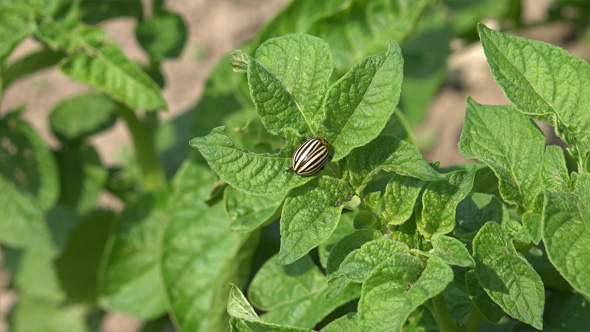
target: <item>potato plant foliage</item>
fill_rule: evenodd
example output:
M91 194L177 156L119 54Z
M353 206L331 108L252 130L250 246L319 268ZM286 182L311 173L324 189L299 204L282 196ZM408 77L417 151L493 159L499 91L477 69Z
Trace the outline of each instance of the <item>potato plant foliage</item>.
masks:
M95 331L105 311L121 312L145 320L144 331L163 331L173 326L177 331L471 331L479 329L588 330L590 321L590 64L556 46L499 32L477 23L485 14L511 19L515 1L486 1L464 8L452 1L416 0L352 1L294 1L262 28L256 38L234 51L213 70L199 104L174 120L159 124L158 112L168 108L161 92L166 83L161 64L182 54L188 31L184 18L156 0L146 18L141 0L120 2L0 1L0 94L23 76L51 66L92 90L63 100L49 111L49 128L60 144L51 149L21 116L22 109L4 111L0 119L0 241L5 267L12 275L8 287L18 290L18 299L8 317L13 331ZM458 148L461 154L475 162L444 168L426 161L417 148L412 132L444 78L444 63L451 37L473 38L476 29L492 75L511 105L484 105L466 96L466 111ZM113 126L117 119L124 121L134 142L127 164L107 169L89 138ZM288 171L292 153L310 137L322 137L330 143L332 156L321 172L304 177ZM150 59L145 68L131 60L97 23L116 17L136 19L135 37ZM26 37L35 37L42 49L16 60L9 56ZM122 212L102 207L96 201L106 191L123 202ZM566 146L549 145L537 122L549 123ZM458 19L451 25L444 14L452 10ZM425 66L423 53L438 59Z

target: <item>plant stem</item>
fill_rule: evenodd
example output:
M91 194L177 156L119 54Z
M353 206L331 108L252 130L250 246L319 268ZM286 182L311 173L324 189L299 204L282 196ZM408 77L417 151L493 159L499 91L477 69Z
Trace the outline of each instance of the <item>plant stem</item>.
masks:
M451 316L448 307L444 298L443 294L441 293L430 300L430 305L427 306L432 313L441 331L442 332L453 332L459 330L454 320Z
M466 325L466 329L465 330L469 332L472 331L478 331L478 328L481 323L483 317L479 310L475 307L473 307L470 311Z
M119 107L119 114L124 120L133 138L134 147L142 170L142 186L145 191L152 191L163 187L165 183L165 177L155 147L155 139L154 135L157 124L157 115L154 111L146 113L145 123L141 122L134 111L126 107Z

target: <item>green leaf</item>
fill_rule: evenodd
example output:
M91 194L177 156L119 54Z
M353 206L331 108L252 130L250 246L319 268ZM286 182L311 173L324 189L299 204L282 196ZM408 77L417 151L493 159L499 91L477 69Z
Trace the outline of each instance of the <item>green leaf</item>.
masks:
M367 55L374 54L380 51L379 47L384 40L393 40L402 45L413 33L419 18L433 5L434 1L428 0L411 1L406 0L382 1L359 2L353 1L347 2L337 7L338 11L330 15L320 16L318 20L310 21L309 33L321 37L329 43L333 52L337 73L341 73L353 63L358 61Z
M337 271L334 271L328 275L328 290L327 297L333 297L339 294L346 285L351 282L363 283L375 268L382 262L388 258L396 254L409 254L409 249L406 244L386 238L382 238L364 243L361 247L350 252L340 264Z
M354 213L343 213L340 218L340 220L336 229L329 238L323 241L318 247L318 252L321 266L325 268L327 267L328 258L332 250L338 242L345 236L354 232L355 230L353 222L355 215Z
M330 275L337 271L342 262L352 251L361 247L365 243L377 239L381 235L378 231L372 230L358 230L341 238L333 247L328 257L326 269L326 274Z
M213 175L202 165L191 162L181 169L173 181L174 190L170 199L168 220L162 233L159 263L169 311L177 329L187 331L227 331L228 318L225 309L230 282L243 283L248 276L252 253L255 248L258 233L247 234L229 232L230 221L220 204L209 207L204 202L214 181Z
M477 192L469 195L458 204L456 211L456 225L453 233L458 237L471 241L480 228L488 221L493 221L500 224L505 220L509 219L509 214L507 208L500 199L493 195L485 194Z
M465 287L470 299L476 307L479 312L490 322L496 324L505 314L503 310L491 299L478 282L477 277L474 271L470 270L465 275Z
M89 212L95 208L100 193L106 183L108 176L108 170L104 168L95 149L89 145L83 144L65 151L60 151L55 154L59 166L60 176L60 203L74 208L79 212L83 214Z
M66 331L89 332L90 330L86 324L86 314L88 309L81 305L61 305L53 301L27 296L20 296L19 300L11 315L11 326L14 331Z
M541 176L543 183L543 188L554 191L568 191L570 187L571 182L566 164L564 153L561 147L553 145L546 146L546 148L541 171Z
M419 259L409 255L396 254L376 267L363 285L361 296L358 307L358 325L370 331L401 331L403 325L410 314L417 308L429 299L442 292L453 279L453 273L451 268L440 260L432 258L427 261L426 266L423 270Z
M10 54L14 47L27 37L33 34L37 29L34 12L28 6L15 3L4 6L0 5L0 40L3 40L0 44L0 57Z
M444 180L430 183L425 190L422 199L423 208L421 214L421 218L417 220L417 228L426 238L430 238L437 234L446 234L452 231L455 226L455 221L456 209L458 205L468 194L472 187L475 174L475 166L469 171L457 171L444 174Z
M0 177L13 184L22 193L34 198L41 210L48 210L57 202L58 188L57 167L54 159L50 151L45 145L40 136L26 123L18 119L18 115L11 113L0 120L0 166Z
M17 60L5 69L0 75L3 81L4 86L4 90L11 84L24 76L34 73L36 71L50 67L58 63L63 58L64 54L60 52L56 52L46 48L27 55Z
M491 72L497 83L503 90L508 100L524 113L545 121L549 120L550 124L554 126L558 135L571 146L572 153L582 170L585 155L590 149L590 113L586 112L590 104L590 79L590 65L583 60L558 47L541 42L507 35L491 30L480 23L478 30ZM531 149L522 149L531 153Z
M225 182L236 188L248 193L260 195L272 195L286 192L292 188L302 185L312 178L302 177L290 172L284 172L290 168L291 158L278 155L254 154L237 147L232 140L224 131L224 127L216 127L208 136L195 138L190 141L190 146L199 150L210 166Z
M511 239L500 225L494 222L487 222L480 230L473 241L473 251L476 264L475 271L480 284L493 301L499 305L507 314L538 329L542 329L543 324L544 288L540 277L530 265L515 249Z
M328 45L322 39L308 35L296 34L271 39L260 45L256 53L256 59L249 57L239 50L232 53L232 63L240 63L242 69L247 64L247 76L252 99L264 125L270 133L285 137L282 133L283 128L292 128L305 137L316 136L319 123L318 114L332 70L332 60Z
M148 320L158 317L166 311L162 286L160 271L158 267L159 245L159 234L162 226L166 221L166 213L167 195L161 193L153 195L146 195L129 205L125 209L117 218L111 233L99 275L99 303L102 308L114 311L121 312Z
M91 28L71 19L58 22L48 21L39 29L37 36L55 50L64 51L69 57L60 63L59 68L63 73L81 83L86 84L93 88L106 93L115 99L120 101L133 110L163 110L167 109L166 103L161 94L157 85L139 66L128 59L123 52L110 38L105 31L99 28Z
M129 16L134 18L139 21L142 19L143 11L141 0L129 0L114 2L107 0L82 0L79 8L81 19L88 24L96 24L109 19L120 17Z
M249 287L248 295L253 305L266 312L262 317L265 322L286 324L301 327L312 328L331 312L338 307L360 296L360 287L347 288L339 297L331 299L323 297L327 287L326 278L314 263L309 256L305 256L292 264L285 266L276 265L276 256L272 257L260 268Z
M142 48L148 53L152 60L159 61L165 58L175 58L179 57L185 44L187 37L187 28L181 16L175 13L163 10L156 10L150 19L142 21L136 28L135 32L137 40Z
M588 328L588 323L590 315L590 301L586 299L580 294L574 293L558 292L552 291L550 296L547 299L547 304L545 312L545 318L546 328L558 331L583 331Z
M325 113L322 119L323 127L321 131L324 138L333 146L335 153L332 161L337 161L348 155L352 149L365 145L378 136L395 110L399 100L402 78L403 60L399 46L394 42L390 42L389 48L386 53L375 55L365 59L356 64L337 82L328 90L324 102Z
M229 300L227 306L227 311L232 319L231 323L232 327L231 331L254 332L266 332L270 331L285 332L312 332L312 330L308 329L268 323L261 320L236 285L232 284L229 296Z
M526 233L531 241L536 245L540 242L542 235L542 216L533 212L529 211L522 215L522 220L521 220L524 230L525 228Z
M71 231L68 243L61 256L57 259L56 264L61 284L68 295L69 301L91 304L95 303L97 296L98 284L97 279L99 267L105 249L108 236L112 223L113 217L113 213L108 211L95 210L92 214L80 220L75 229Z
M358 332L358 326L356 323L356 313L350 313L340 317L331 322L319 331L324 332L340 332L344 331L351 332Z
M428 252L419 252L422 254L433 257L437 257L447 264L465 267L472 267L476 265L468 250L462 242L454 238L440 234L432 237L432 243L433 249Z
M426 181L437 181L442 179L442 175L435 171L422 156L414 145L395 137L387 136L379 136L364 147L355 149L347 159L346 168L350 173L350 182L355 188L357 192L361 192L375 174L380 170L389 171L393 171L401 175L414 177Z
M575 181L573 190L567 192L545 191L545 198L543 206L543 216L542 236L547 252L550 261L570 284L577 290L590 297L590 256L586 253L590 245L590 173L580 173Z
M517 205L526 210L533 209L533 203L541 188L541 181L539 181L540 166L543 160L545 137L537 125L527 116L519 113L511 106L498 106L480 105L468 97L466 114L459 144L459 151L465 157L478 160L489 166L499 179L499 191L505 202Z
M244 232L253 231L269 224L280 216L282 204L286 195L282 194L271 196L254 196L231 187L227 187L224 193L224 207L229 217L232 221L229 228L233 231Z
M425 183L424 181L411 177L403 176L396 174L388 181L383 198L383 208L382 217L386 225L400 225L409 219L413 212L416 201Z
M303 186L293 189L286 197L281 217L281 247L277 259L277 264L283 265L292 263L306 254L325 240L333 233L337 226L343 207L341 203L347 200L352 190L345 181L330 177L324 176L314 179Z
M65 143L75 144L90 136L107 129L116 123L118 110L124 106L103 95L91 94L82 94L66 100L57 105L51 112L49 118L49 124L52 131L56 137Z

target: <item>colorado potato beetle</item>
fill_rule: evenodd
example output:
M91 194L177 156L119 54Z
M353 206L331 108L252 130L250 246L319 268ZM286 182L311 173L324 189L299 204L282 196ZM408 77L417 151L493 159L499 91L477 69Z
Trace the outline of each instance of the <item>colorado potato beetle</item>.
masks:
M301 176L311 175L323 169L330 155L330 145L325 139L317 137L310 138L304 143L292 154L291 161L291 168L285 171L292 171Z

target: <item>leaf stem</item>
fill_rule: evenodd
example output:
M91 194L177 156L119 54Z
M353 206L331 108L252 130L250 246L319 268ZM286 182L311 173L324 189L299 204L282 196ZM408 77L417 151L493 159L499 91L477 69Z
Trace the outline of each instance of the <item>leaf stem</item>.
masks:
M469 313L467 322L465 326L465 331L469 332L474 331L478 331L479 325L481 324L483 316L482 315L478 309L474 306L470 311Z
M459 330L454 320L451 316L446 302L442 293L434 297L430 300L427 306L432 313L441 331L442 332L453 332Z
M132 136L135 150L142 170L142 185L144 190L151 191L158 189L164 186L166 181L162 167L155 148L155 130L157 126L157 116L156 112L147 112L143 124L138 118L135 112L125 106L119 108L119 114L125 122Z

